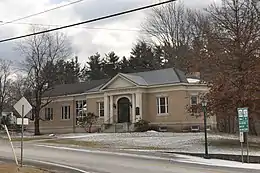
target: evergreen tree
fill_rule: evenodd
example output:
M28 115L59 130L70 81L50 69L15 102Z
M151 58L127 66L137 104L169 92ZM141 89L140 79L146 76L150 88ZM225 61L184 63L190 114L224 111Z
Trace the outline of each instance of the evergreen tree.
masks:
M122 73L130 73L135 71L131 68L131 67L130 63L128 59L126 59L125 55L119 63L120 69L119 71Z
M63 78L64 83L77 83L79 82L80 72L80 64L78 62L78 58L76 55L75 59L71 59L70 61L66 61L65 64L65 70L66 70L64 74L67 74L63 76L66 78Z
M102 58L101 58L99 53L96 53L96 54L89 57L89 61L87 63L81 71L81 79L84 81L91 80L95 80L102 79L106 78L106 74L105 74L103 66L104 66L104 62Z
M78 57L75 57L75 59L72 59L68 61L64 60L63 59L56 62L48 62L45 68L44 72L47 76L48 74L48 78L51 78L52 83L48 84L51 85L66 84L75 83L79 82L80 72L80 65L78 62Z
M161 57L162 52L161 51L158 46L156 49L149 45L145 42L144 41L140 41L140 42L136 44L132 50L131 55L129 60L130 66L130 67L134 72L147 71L158 69L160 69L161 68L163 63L162 64L163 59Z
M115 76L116 75L120 72L120 66L119 57L113 52L109 52L111 53L108 53L103 61L103 66L105 75L110 78Z

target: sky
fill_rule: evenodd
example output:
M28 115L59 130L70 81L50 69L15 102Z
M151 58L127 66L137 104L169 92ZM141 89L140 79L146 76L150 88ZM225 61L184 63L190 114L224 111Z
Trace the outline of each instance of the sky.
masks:
M120 57L124 56L128 56L133 46L139 38L148 36L141 32L140 33L142 23L144 22L149 10L145 10L130 14L89 24L81 25L77 27L61 30L63 32L67 35L73 49L73 56L78 56L81 63L85 63L90 55L92 55L98 52L102 55L111 51L115 51ZM30 23L50 25L66 25L122 11L146 5L157 2L156 0L83 0L82 2L62 8L46 13L13 23L0 26L0 40L7 38L26 34L30 33L30 25L23 23ZM5 22L32 14L71 2L76 0L4 0L0 0L0 21ZM20 40L0 43L0 58L18 61L24 60L23 58L16 49L17 45ZM192 8L202 8L207 6L207 5L214 0L183 0L184 4Z

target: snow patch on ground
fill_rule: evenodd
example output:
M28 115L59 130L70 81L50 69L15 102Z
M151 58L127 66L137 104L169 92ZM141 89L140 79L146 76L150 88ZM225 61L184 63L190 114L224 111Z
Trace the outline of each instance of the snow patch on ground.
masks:
M229 161L216 159L206 159L198 157L189 156L183 155L173 155L176 156L179 160L176 161L187 163L190 163L206 165L212 166L227 167L235 168L252 169L256 169L260 170L260 164L250 164L238 162L233 161Z
M83 133L79 134L75 134L57 135L58 138L65 139L71 139L79 141L86 141L97 142L114 147L118 149L130 149L153 150L160 150L172 152L179 152L200 153L204 153L204 133L170 133L168 132L164 133L153 131L147 131L149 132L139 133L101 133L89 134ZM210 140L220 140L231 139L239 141L239 137L235 135L230 135L216 134L208 133L209 145L209 152L213 154L235 154L240 155L241 152L239 146L238 148L231 146L219 147L210 145ZM260 156L260 151L258 150L250 149L250 154ZM259 141L260 144L260 138L253 138L252 141Z

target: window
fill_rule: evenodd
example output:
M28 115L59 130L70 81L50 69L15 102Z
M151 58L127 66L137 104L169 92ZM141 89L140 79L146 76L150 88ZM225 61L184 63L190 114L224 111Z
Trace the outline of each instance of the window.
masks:
M98 102L98 109L99 117L104 117L104 102Z
M191 100L191 105L197 105L198 103L198 96L194 95L189 98L191 99L190 102Z
M158 97L156 101L157 103L157 114L167 114L168 112L168 97Z
M45 108L45 120L49 121L53 120L53 108Z
M85 115L86 113L86 108L87 110L86 104L86 100L82 100L80 101L76 101L76 115L77 117L81 117Z
M84 116L86 116L87 108L86 100L78 100L80 101L76 101L76 107L75 105L76 109L76 125L79 125L79 119L83 117Z
M62 106L62 118L63 120L67 120L70 119L70 106Z

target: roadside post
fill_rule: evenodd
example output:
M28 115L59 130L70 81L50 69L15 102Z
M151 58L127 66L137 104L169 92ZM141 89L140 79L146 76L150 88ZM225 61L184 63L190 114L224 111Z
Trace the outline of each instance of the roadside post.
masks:
M4 128L6 132L11 146L15 161L15 162L18 167L18 162L16 154L14 148L10 135L8 129L6 125L4 125Z
M21 125L21 163L20 163L22 168L23 165L23 143L24 129L24 125L28 125L28 118L23 118L31 111L32 107L25 97L22 97L14 106L15 110L21 115L21 118L17 118L17 124Z
M248 108L237 108L238 115L239 121L239 129L240 135L241 151L241 157L242 163L244 163L243 144L245 141L244 137L246 136L246 140L247 154L247 163L249 163L249 150L248 135L249 129L248 112Z

